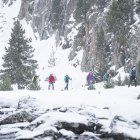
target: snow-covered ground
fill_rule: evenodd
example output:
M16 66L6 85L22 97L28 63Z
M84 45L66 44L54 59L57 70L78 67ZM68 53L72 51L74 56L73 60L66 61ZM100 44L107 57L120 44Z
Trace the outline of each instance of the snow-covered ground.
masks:
M32 138L40 134L44 133L45 130L47 130L46 126L49 128L54 127L56 122L67 121L65 122L80 123L87 123L93 121L92 115L94 114L97 122L104 126L101 128L106 132L111 132L113 131L117 133L123 133L127 136L135 138L140 140L140 109L139 111L140 105L140 100L137 98L140 93L140 87L132 87L128 88L127 86L123 87L116 87L113 89L104 89L100 84L96 85L96 90L89 91L86 89L79 89L67 91L56 90L52 91L45 90L41 91L26 91L24 90L18 91L0 92L0 112L4 112L4 115L1 116L1 120L11 115L8 114L13 114L17 112L16 110L20 100L23 98L27 98L34 99L23 103L21 106L23 107L25 111L31 113L31 106L43 115L42 115L30 123L26 122L26 129L24 130L19 129L20 124L2 125L0 128L0 134L4 134L9 133L16 130L18 137L25 138ZM27 126L35 125L36 123L41 121L45 122L39 127L35 128L31 131L32 130L27 129ZM45 110L49 110L46 114ZM119 119L115 120L118 116ZM8 108L4 108L5 105ZM22 125L25 125L23 122ZM66 134L68 135L68 131ZM18 131L17 130L18 127Z

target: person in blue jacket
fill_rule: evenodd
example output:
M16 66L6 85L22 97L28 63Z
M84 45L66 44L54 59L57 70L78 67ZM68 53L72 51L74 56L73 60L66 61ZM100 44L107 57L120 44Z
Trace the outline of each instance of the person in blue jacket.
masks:
M69 80L71 80L73 79L69 77L67 73L64 77L64 81L66 85L64 89L67 90L68 90L69 86Z

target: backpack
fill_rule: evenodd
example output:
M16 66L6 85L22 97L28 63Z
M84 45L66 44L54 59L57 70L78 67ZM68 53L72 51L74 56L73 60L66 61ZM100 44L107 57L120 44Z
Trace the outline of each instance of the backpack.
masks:
M69 77L67 76L66 77L65 75L64 80L66 83L69 81Z
M136 76L136 70L133 70L132 68L131 75L132 76Z
M33 83L37 81L37 76L34 76L32 79L32 81Z
M104 77L103 75L103 80L106 81L108 81L110 77L109 73L105 73Z

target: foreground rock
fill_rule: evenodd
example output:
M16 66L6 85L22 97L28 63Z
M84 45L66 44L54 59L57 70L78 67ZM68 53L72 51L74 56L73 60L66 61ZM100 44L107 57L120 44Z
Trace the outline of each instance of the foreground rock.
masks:
M123 116L115 115L111 120L110 113L110 108L108 107L98 108L94 106L90 106L68 107L62 107L58 106L53 108L42 108L39 104L38 100L34 98L30 97L22 97L18 103L18 107L13 108L9 106L4 106L0 109L1 113L0 128L0 140L10 140L8 139L17 140L136 140L139 135L140 127L140 121L138 117L133 121L129 120ZM7 113L1 110L5 110L8 109ZM133 132L130 136L129 132Z
M4 119L0 121L0 125L6 124L10 124L22 122L33 122L31 121L35 120L36 117L32 115L31 114L26 112L27 111L22 111L17 113L16 113L7 117Z

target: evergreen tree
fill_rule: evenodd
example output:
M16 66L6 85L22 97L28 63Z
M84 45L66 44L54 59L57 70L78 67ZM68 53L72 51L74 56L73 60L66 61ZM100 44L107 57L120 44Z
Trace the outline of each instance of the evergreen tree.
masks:
M31 39L25 38L25 30L23 30L21 25L19 21L18 20L14 22L14 26L12 30L11 37L9 41L9 47L5 47L5 51L6 53L3 57L4 62L2 66L3 66L3 68L0 72L1 72L1 76L2 80L6 75L9 75L11 80L12 85L13 84L17 84L18 85L18 89L25 87L26 85L30 83L32 76L35 72L35 70L37 67L37 61L32 59L34 50L30 44L29 44L31 41Z
M50 57L48 61L48 67L54 67L56 64L55 53L52 47L52 54L51 52Z
M77 22L81 22L81 21L85 22L86 18L86 15L88 11L91 7L94 3L95 5L96 0L78 0L77 3L77 7L74 13L74 18L75 18Z
M122 80L121 81L121 76L119 74L118 79L116 82L116 85L121 86L125 85L124 84Z
M130 24L131 24L133 19L132 12L133 11L130 4L130 1L126 0L113 0L113 1L107 14L106 19L108 27L107 30L108 32L112 33L112 43L116 44L116 45L112 47L112 52L116 51L115 55L118 56L119 60L118 58L117 63L118 67L123 66L125 63L125 50L128 46L128 40L129 36Z
M103 10L107 2L106 0L97 0L97 5L101 11L102 10Z
M81 22L83 19L84 13L83 4L83 0L78 0L77 5L77 7L74 13L74 17L77 22Z
M136 75L137 80L137 84L140 85L140 60L137 64L137 77Z
M86 29L85 29L87 24L88 24L87 18L86 17L87 13L93 4L95 4L96 0L77 0L76 10L74 12L74 17L76 21L76 23L78 23L79 24L80 22L80 27L76 30L78 30L78 32L76 36L74 38L74 44L75 50L78 50L76 51L80 50L81 47L83 47L87 46L86 41Z
M84 26L80 26L78 29L78 32L76 36L74 36L74 46L78 47L77 48L77 52L78 50L78 48L84 46L85 42L84 38L85 34L85 27Z
M123 85L128 85L129 83L129 77L127 76L125 76L123 83Z
M133 24L134 22L134 0L129 0L130 10L130 24Z
M107 70L108 68L108 63L106 57L107 59L108 50L109 52L105 38L104 31L102 27L101 27L99 31L97 33L97 40L96 38L97 42L96 44L97 46L97 53L95 54L97 54L96 58L98 59L96 60L99 60L98 64L97 64L99 76L100 75L102 78L103 76Z
M106 43L105 38L104 31L102 27L101 27L99 31L97 33L97 45L96 43L97 47L97 51L104 50L105 50Z
M140 0L137 0L136 3L136 13L140 14Z
M129 1L127 0L117 0L119 1L113 0L112 5L111 4L110 9L107 15L107 19L108 29L109 32L113 32L115 34L119 32L123 27L124 29L124 26L128 25L130 20L129 18L131 17L129 16L131 11L130 12L130 8Z
M52 0L52 11L51 15L50 20L52 27L55 31L56 28L57 30L60 24L61 25L60 21L61 23L60 19L61 21L62 11L61 0Z

